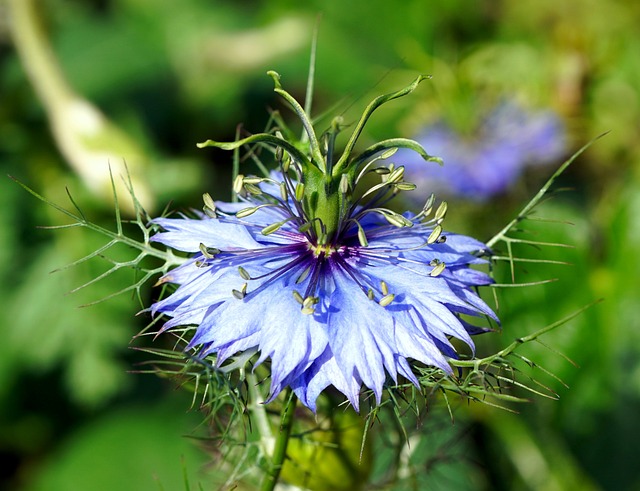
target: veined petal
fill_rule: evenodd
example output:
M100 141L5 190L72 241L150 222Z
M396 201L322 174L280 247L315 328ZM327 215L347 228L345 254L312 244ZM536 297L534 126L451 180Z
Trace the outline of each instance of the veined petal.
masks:
M309 367L326 350L328 339L323 314L301 314L301 306L293 297L293 285L287 285L282 281L278 296L278 309L264 307L259 347L261 352L257 365L269 357L272 361L271 368L271 398L275 397L282 389L285 380L291 380L297 377ZM265 290L260 294L264 299L265 306L272 305L274 300L272 291Z
M385 377L385 367L394 378L396 374L395 361L393 357L396 350L393 334L393 317L377 303L368 299L361 289L341 272L334 273L336 287L329 300L330 305L327 323L327 330L331 349L346 379L357 373L367 387L373 390L379 404Z
M159 242L174 249L185 252L198 252L201 244L223 250L240 248L249 249L259 248L260 246L242 224L213 218L199 219L182 218L178 219L164 218L157 218L152 221L161 226L165 231L154 235L151 240Z
M410 358L428 365L437 367L448 373L452 374L452 370L446 359L431 339L422 332L416 328L412 321L407 322L408 318L405 318L403 322L399 320L395 325L395 339L399 351L405 359Z
M300 376L291 382L290 385L299 399L314 412L316 411L316 401L321 392L331 385L347 397L347 398L357 412L359 409L359 392L362 381L353 374L347 378L339 367L330 347L327 347L321 356L315 360L311 367Z

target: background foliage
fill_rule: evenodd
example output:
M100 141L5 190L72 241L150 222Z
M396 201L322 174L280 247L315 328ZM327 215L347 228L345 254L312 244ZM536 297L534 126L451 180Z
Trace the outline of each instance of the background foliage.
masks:
M371 97L403 86L419 72L434 75L415 94L379 111L371 122L368 138L414 136L422 127L443 117L467 132L484 111L506 98L559 112L568 129L570 153L605 130L611 132L589 149L561 179L571 190L546 203L539 213L566 223L534 223L538 237L575 246L542 251L543 257L569 262L571 266L544 265L516 271L522 282L557 277L557 283L499 292L503 333L484 336L478 353L489 353L602 297L604 301L543 339L544 343L526 347L522 352L565 381L569 389L550 378L548 382L561 398L517 406L518 415L476 404L456 408L454 426L434 408L422 425L410 466L422 466L427 482L415 481L414 489L594 489L640 489L640 472L636 463L640 428L640 328L637 304L640 287L640 132L640 5L630 0L539 0L463 2L312 1L33 0L46 39L66 81L66 92L41 74L40 83L52 89L45 98L27 78L25 56L18 58L11 31L16 1L0 1L0 163L4 175L12 174L56 203L64 203L68 187L89 218L108 227L114 222L109 194L83 172L91 160L118 162L125 155L150 210L159 213L171 200L175 208L199 207L203 191L222 199L229 198L230 155L196 150L197 141L233 139L238 121L249 131L261 131L267 122L266 107L280 107L265 71L276 68L292 93L303 98L312 31L320 13L315 106L318 112L339 101L348 122ZM126 489L184 489L184 474L205 487L218 480L203 451L182 435L195 434L201 417L188 409L191 401L170 382L128 372L142 357L127 347L146 322L138 300L125 295L88 307L78 308L119 289L134 277L124 272L70 296L63 295L109 268L100 260L48 275L100 246L99 238L80 230L49 231L36 227L64 224L64 217L37 201L6 177L0 177L0 453L4 463L0 486L9 490ZM553 165L526 171L515 186L486 203L450 200L447 228L488 239L508 221L555 169ZM110 124L87 140L67 106L56 103L70 98L91 103ZM385 484L384 463L376 461L377 483ZM155 293L149 289L143 299L147 306Z

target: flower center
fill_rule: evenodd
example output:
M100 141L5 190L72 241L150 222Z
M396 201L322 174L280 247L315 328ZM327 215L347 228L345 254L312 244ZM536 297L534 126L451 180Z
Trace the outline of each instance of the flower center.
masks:
M313 253L316 258L320 257L321 255L324 257L328 257L337 252L336 248L330 245L326 244L322 244L316 245L309 243L309 248Z

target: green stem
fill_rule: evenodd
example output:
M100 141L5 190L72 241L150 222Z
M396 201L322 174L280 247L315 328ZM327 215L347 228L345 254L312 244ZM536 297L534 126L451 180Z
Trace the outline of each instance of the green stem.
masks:
M538 204L558 177L566 170L568 166L572 164L575 159L587 149L597 140L608 133L603 133L590 141L584 145L559 167L538 192L527 204L514 219L510 222L497 234L486 243L490 250L497 242L505 239L507 233L521 221L527 218L532 209Z
M249 372L247 375L247 381L249 389L251 401L250 409L253 415L260 437L260 444L262 451L265 455L269 455L273 453L274 444L273 442L274 438L271 431L271 427L267 416L263 398L258 386L258 381L255 373Z
M280 431L277 436L270 465L261 487L261 491L273 491L278 481L284 461L294 419L294 415L297 398L292 392L290 388L288 388L285 395L285 404L282 410L281 417Z

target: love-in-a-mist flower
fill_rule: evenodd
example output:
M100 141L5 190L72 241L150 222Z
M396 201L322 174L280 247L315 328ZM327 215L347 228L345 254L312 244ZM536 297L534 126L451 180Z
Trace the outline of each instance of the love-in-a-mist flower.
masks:
M435 188L445 193L476 200L483 200L507 190L518 178L526 167L555 162L566 150L566 131L561 118L551 110L527 110L514 102L506 102L498 106L482 119L476 130L466 135L461 134L444 121L439 121L423 128L417 138L420 143L442 158L446 165L437 169L426 167L422 161L409 152L403 152L399 154L406 166L408 177L422 190Z
M460 315L496 318L491 309L478 297L473 288L491 283L489 276L470 267L483 262L484 245L471 238L442 231L446 203L436 206L432 196L419 214L399 214L385 207L386 202L400 191L414 189L404 178L404 167L384 163L399 147L412 149L428 161L438 161L414 141L400 138L382 141L353 156L355 143L371 113L383 103L413 91L423 77L404 89L375 99L366 109L341 155L334 157L334 143L342 124L336 119L319 140L304 109L280 86L278 74L271 72L278 93L297 111L306 131L302 142L284 138L280 132L257 134L233 143L206 142L200 145L232 149L255 143L271 148L280 169L265 177L237 176L235 188L241 199L236 203L215 202L206 194L203 214L196 218L161 218L154 220L163 230L153 239L173 249L194 254L189 260L164 276L161 281L179 285L174 293L152 305L152 311L171 317L162 327L197 326L188 348L200 347L201 355L215 355L218 366L237 353L259 353L257 363L270 363L270 400L289 385L304 404L315 411L317 396L330 385L343 393L357 410L362 387L370 388L379 404L386 383L397 383L399 375L419 386L412 364L418 363L452 371L447 359L456 355L450 338L457 338L473 348L472 335L483 331L462 319ZM373 176L376 182L354 194L356 187Z

